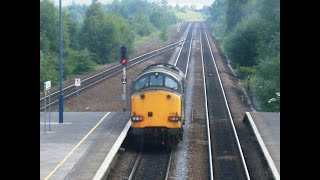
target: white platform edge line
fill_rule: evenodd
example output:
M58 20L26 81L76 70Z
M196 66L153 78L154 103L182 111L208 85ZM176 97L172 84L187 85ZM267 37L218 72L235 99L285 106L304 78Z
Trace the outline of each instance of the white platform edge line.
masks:
M246 112L246 114L253 130L256 136L260 146L262 149L263 153L266 158L269 165L274 176L276 180L279 180L280 178L279 172L278 171L265 145L257 128L252 118L250 113L248 112Z
M106 157L104 161L101 165L99 169L95 175L93 179L94 180L101 180L105 174L105 173L108 169L113 159L117 153L117 152L126 136L129 129L131 125L131 121L130 118L124 129L121 133L111 149Z

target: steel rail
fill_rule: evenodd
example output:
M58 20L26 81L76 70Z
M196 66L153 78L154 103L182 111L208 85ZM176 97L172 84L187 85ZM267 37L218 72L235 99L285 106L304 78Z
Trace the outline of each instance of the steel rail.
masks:
M141 153L142 152L140 152L135 162L132 170L128 179L128 180L132 180L133 177L135 173L139 163L141 159L141 155L142 157Z
M201 56L202 68L203 82L205 98L205 102L206 116L207 132L208 140L208 147L209 161L210 179L213 180L213 170L212 157L211 140L210 134L211 135L210 131L209 118L208 107L207 90L205 73L204 66L203 54L202 45L201 30L200 33L200 44Z
M188 34L189 34L190 26L191 28L192 24L188 24L190 25L188 26L186 31L187 31L185 35L185 37L182 44L178 55L174 64L174 66L176 66L178 62L178 60L180 56L182 50L186 39Z
M168 179L170 168L171 164L172 154L173 151L171 151L169 157L169 161L167 167L167 169L165 179L166 180Z
M195 28L194 27L192 34L190 42L189 50L188 55L186 68L185 77L187 77L189 63L191 51L192 44L194 35Z

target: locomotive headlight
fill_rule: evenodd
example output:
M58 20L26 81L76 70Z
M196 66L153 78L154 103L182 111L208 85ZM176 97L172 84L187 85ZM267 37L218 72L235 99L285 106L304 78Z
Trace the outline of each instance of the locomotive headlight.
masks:
M170 121L178 121L179 119L179 117L175 116L169 116L168 119Z
M137 121L142 121L143 119L143 117L141 116L134 116L130 118L133 120L131 121L139 122Z

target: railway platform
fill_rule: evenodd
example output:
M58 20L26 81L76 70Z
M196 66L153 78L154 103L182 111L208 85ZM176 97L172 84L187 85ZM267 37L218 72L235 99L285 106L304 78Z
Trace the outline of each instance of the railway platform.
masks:
M103 177L104 173L110 165L112 160L126 136L131 124L129 112L64 112L64 123L58 123L58 112L51 112L51 117L50 130L49 132L48 119L48 112L46 115L46 124L44 121L44 113L40 111L40 179L99 179Z
M246 112L246 115L244 120L248 120L254 132L259 144L266 159L276 179L280 179L280 113L268 112Z

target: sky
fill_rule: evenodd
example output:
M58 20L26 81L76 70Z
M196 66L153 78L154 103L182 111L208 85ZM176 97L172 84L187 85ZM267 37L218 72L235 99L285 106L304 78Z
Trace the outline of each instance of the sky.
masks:
M190 6L190 5L194 5L198 8L201 8L205 5L209 6L215 1L213 0L167 0L168 4L174 6L178 3L180 7L185 5ZM73 1L74 2L78 4L84 4L88 5L91 4L92 0L62 0L62 6L71 5ZM100 2L104 4L110 3L114 0L97 0ZM161 2L161 0L147 0L150 2ZM59 5L59 0L53 0L56 5ZM122 0L124 1L126 0Z

